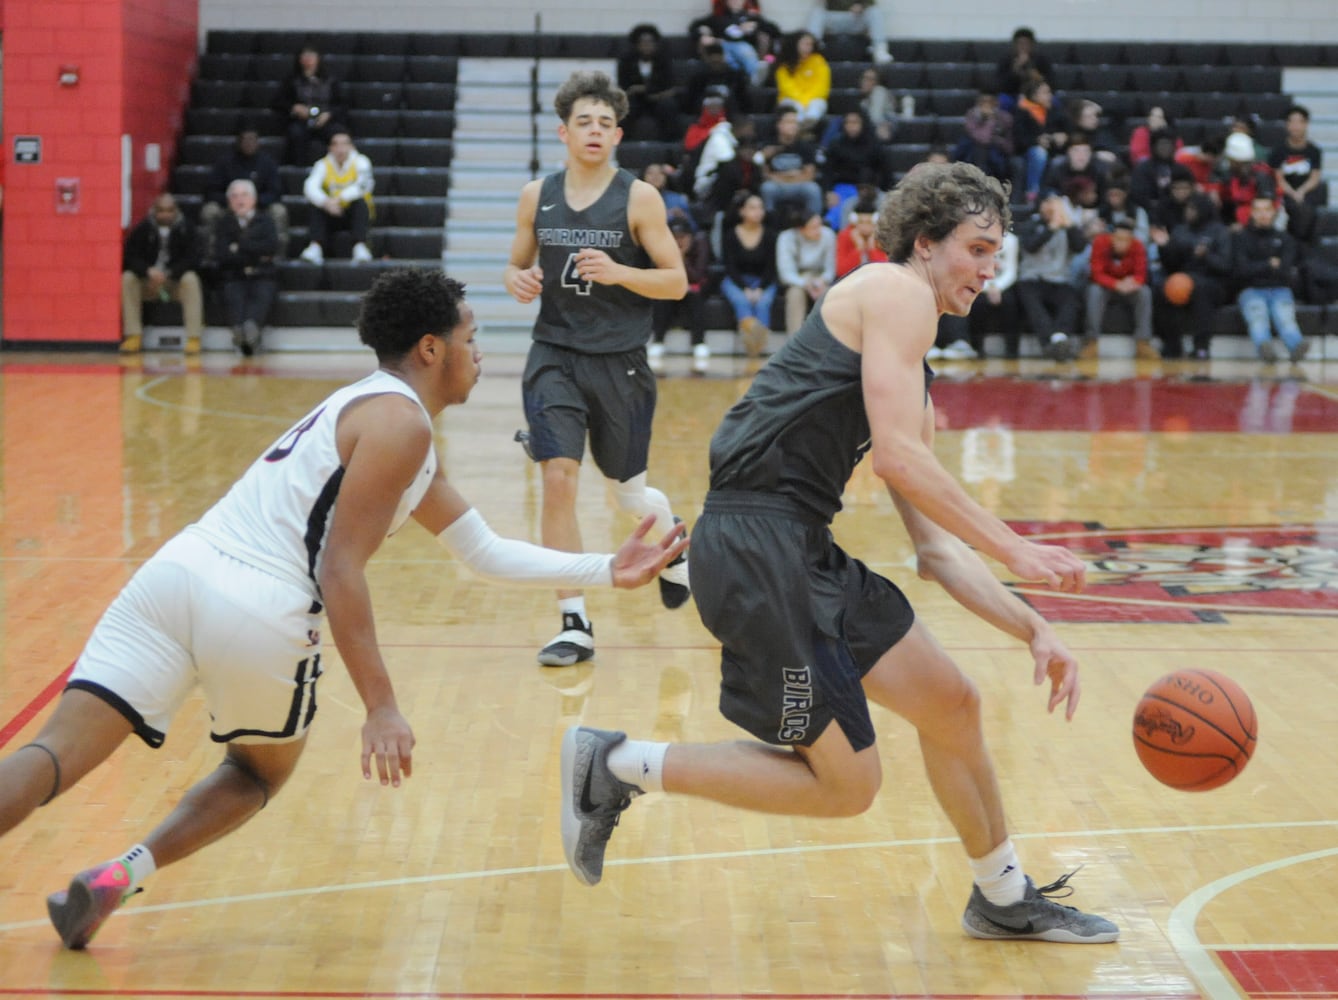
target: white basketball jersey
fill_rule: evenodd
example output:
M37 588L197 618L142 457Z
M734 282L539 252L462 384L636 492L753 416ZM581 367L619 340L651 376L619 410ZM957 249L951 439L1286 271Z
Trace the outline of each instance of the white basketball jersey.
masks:
M336 433L339 415L349 403L372 394L399 393L423 407L415 392L398 377L381 370L335 392L277 440L202 518L185 530L200 534L225 553L309 589L315 602L321 600L317 583L325 544L344 472L337 450ZM390 534L402 526L424 495L437 467L435 448L429 447L420 471L401 498L391 523ZM430 423L430 415L423 409L424 419Z

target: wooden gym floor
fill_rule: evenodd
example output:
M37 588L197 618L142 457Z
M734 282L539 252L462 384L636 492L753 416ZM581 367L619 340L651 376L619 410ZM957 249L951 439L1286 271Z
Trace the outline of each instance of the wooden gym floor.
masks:
M83 954L60 950L43 901L75 872L133 845L217 759L198 698L181 713L162 751L128 743L107 765L0 842L0 996L222 997L865 998L1313 998L1338 996L1338 464L1338 364L1317 362L1265 370L1252 362L1051 364L945 363L935 390L941 459L984 504L1028 532L1064 541L1089 561L1091 587L1079 598L1027 593L1054 620L1083 663L1084 700L1072 724L1047 715L1025 651L913 577L907 543L886 494L861 466L834 529L842 542L896 581L985 694L988 730L1020 855L1039 882L1081 867L1072 902L1118 921L1122 940L1103 946L975 942L959 930L970 870L925 783L913 734L898 719L875 710L886 783L874 808L857 819L827 821L759 816L657 795L634 803L614 836L604 883L587 890L566 871L558 833L557 750L564 729L578 720L663 739L716 740L740 736L716 711L718 652L691 607L668 613L652 588L589 595L599 646L594 665L545 670L533 658L558 625L551 593L478 582L412 524L386 545L370 572L382 643L418 740L413 778L397 791L362 781L358 768L360 705L331 648L309 751L286 790L241 832L152 878ZM142 559L206 508L280 431L336 386L369 371L370 356L284 356L253 363L6 355L0 365L0 574L0 753L31 740L97 616ZM1251 693L1261 721L1259 751L1239 780L1209 794L1174 793L1144 774L1133 752L1129 725L1138 694L1165 671L1196 666L1224 671ZM449 475L500 532L537 540L540 499L535 473L511 438L520 423L519 356L486 356L473 400L441 417L438 440ZM662 388L649 475L691 524L702 504L709 434L749 380L742 362L717 358L709 378L680 377L687 362L673 358ZM579 503L588 547L609 549L629 530L589 468Z

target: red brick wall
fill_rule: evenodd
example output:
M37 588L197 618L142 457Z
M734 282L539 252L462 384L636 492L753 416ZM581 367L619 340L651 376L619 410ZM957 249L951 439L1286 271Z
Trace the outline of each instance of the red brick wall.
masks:
M2 0L4 33L4 120L5 198L4 253L5 281L3 335L6 342L115 342L119 337L119 284L122 207L122 133L133 140L132 219L142 216L155 192L166 184L196 48L197 0ZM14 136L36 135L42 138L42 163L19 165L13 159ZM78 213L57 213L56 181L60 178L78 178L80 188ZM163 143L162 169L152 174L143 169L143 144ZM64 66L78 66L79 84L62 87L57 78Z

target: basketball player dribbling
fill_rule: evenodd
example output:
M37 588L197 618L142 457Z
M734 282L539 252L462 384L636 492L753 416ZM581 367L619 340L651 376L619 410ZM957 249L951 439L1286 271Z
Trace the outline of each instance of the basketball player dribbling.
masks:
M0 760L0 835L75 784L133 733L154 749L162 744L172 717L198 682L210 712L212 741L226 745L221 766L190 789L166 819L124 855L75 875L67 889L48 897L49 914L67 948L84 948L108 917L160 866L182 859L242 825L264 807L293 773L315 715L323 616L366 710L361 751L362 775L396 787L412 773L413 732L397 705L393 686L378 645L364 566L386 537L412 516L470 569L487 577L547 586L643 586L686 549L678 528L653 545L643 540L653 524L648 516L615 555L574 555L499 537L446 479L434 453L432 419L447 406L465 403L480 374L474 318L460 284L440 272L399 269L381 275L363 298L359 337L377 353L376 372L337 391L284 434L197 523L187 526L137 571L97 624L52 715L33 741Z
M989 278L1010 216L1006 190L972 165L919 165L883 200L876 235L890 262L867 264L835 284L726 416L710 443L710 491L693 532L692 587L702 620L722 644L721 712L757 740L714 744L659 743L587 727L570 728L562 746L562 834L568 862L582 883L600 881L606 845L623 809L647 790L689 794L754 811L816 816L853 816L869 808L883 781L868 699L902 716L916 727L930 784L967 853L974 880L961 925L972 937L1100 944L1118 939L1114 923L1053 901L1070 893L1069 874L1039 888L1025 873L1009 836L994 767L984 741L979 693L917 617L900 589L836 545L829 527L854 467L868 452L874 473L885 482L916 551L919 576L940 583L961 606L1030 646L1035 684L1049 683L1048 707L1071 718L1079 700L1078 663L1046 621L1004 587L971 548L996 559L1017 578L1078 592L1086 580L1084 563L1065 548L1029 542L970 498L933 455L934 411L925 354L934 342L940 314L965 315Z
M640 517L655 515L655 532L668 531L675 519L666 495L647 484L647 466L657 387L645 353L652 332L653 300L680 300L688 289L681 253L669 228L663 199L657 189L610 162L622 134L618 124L628 111L627 97L602 72L575 72L556 93L558 133L567 150L565 169L524 186L518 203L516 232L503 278L508 292L520 302L541 301L523 379L523 403L528 426L527 452L542 468L542 541L545 546L575 552L583 547L575 508L579 473L588 435L592 458L611 486L619 508ZM593 629L580 590L559 590L560 631L538 654L540 664L565 667L594 657ZM666 607L679 608L689 597L687 563L679 561L660 575L661 598Z

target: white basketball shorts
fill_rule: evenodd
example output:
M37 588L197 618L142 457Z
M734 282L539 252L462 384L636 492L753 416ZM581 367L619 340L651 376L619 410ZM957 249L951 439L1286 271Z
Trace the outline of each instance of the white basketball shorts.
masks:
M211 717L211 739L223 743L287 742L304 736L316 712L315 687L320 674L320 613L312 613L312 595L293 584L224 553L189 531L173 538L137 571L98 622L74 668L68 687L92 692L122 713L135 727L136 733L152 747L161 746L172 717L198 682Z

